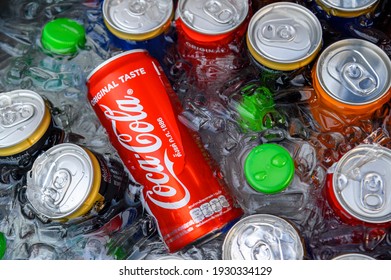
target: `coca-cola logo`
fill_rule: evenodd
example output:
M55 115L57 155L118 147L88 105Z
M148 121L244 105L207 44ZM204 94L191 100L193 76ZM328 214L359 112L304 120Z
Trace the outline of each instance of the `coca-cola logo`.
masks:
M115 99L118 109L114 110L105 105L99 105L104 110L104 114L111 122L111 126L119 144L127 150L131 151L138 163L140 169L136 172L144 171L148 185L143 185L146 189L146 197L155 204L166 209L177 209L186 205L190 199L190 194L187 188L177 177L174 170L174 163L169 158L165 148L163 163L157 155L159 150L163 148L163 140L156 134L154 125L147 121L148 116L138 98L133 95L133 89L128 89L126 94L123 99ZM179 194L182 194L179 199ZM180 187L183 189L176 189Z

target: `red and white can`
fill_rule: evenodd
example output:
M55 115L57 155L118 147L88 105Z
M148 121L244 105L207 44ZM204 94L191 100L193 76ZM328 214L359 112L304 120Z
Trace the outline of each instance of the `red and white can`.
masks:
M152 58L146 50L132 50L113 57L96 68L87 78L88 96L90 103L107 132L112 143L122 160L137 182L143 186L142 201L147 211L156 219L160 235L171 253L205 237L219 233L223 228L242 216L243 212L234 202L222 180L216 177L216 166L196 135L178 120L178 115L182 109L178 98L168 81L156 59Z

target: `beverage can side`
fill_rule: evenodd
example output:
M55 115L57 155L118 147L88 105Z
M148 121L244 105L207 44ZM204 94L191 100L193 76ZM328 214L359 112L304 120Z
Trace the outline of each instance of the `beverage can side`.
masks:
M303 240L296 228L288 221L278 216L267 214L255 214L245 217L240 220L230 229L225 238L222 247L222 260L301 260L305 257L305 252Z
M356 17L373 12L376 8L380 1L378 0L370 0L348 1L344 2L329 0L315 0L315 3L321 7L326 13L332 16L344 18L352 18Z
M160 67L159 63L144 50L133 50L117 55L96 68L89 76L87 82L90 103L108 134L110 139L128 170L133 174L136 181L142 185L142 200L146 209L156 219L161 237L171 252L178 250L221 229L231 221L240 217L243 212L236 204L226 189L224 181L215 176L212 160L200 142L193 133L177 119L181 109L180 101Z
M174 16L173 1L171 0L144 1L124 0L121 1L105 0L102 6L102 11L105 25L109 30L110 32L119 38L126 40L139 41L143 41L155 38L165 32L169 27Z
M343 155L336 165L333 171L327 175L326 184L326 196L331 207L335 212L345 223L353 225L374 225L383 227L391 225L391 201L387 194L391 191L391 186L389 183L389 172L387 171L391 163L391 150L377 145L361 144Z
M181 29L194 41L199 42L211 43L216 42L223 42L228 37L232 36L237 30L246 20L250 12L250 3L247 1L230 1L224 0L212 1L207 1L203 0L198 3L188 0L179 0L176 11L176 21L179 20Z
M362 119L370 119L374 112L388 102L391 94L391 81L387 78L391 70L391 62L386 53L377 46L367 41L360 39L345 39L332 44L323 50L312 70L312 79L315 95L310 101L310 107L313 117L321 126L322 130L329 130L340 127L343 125L351 125Z
M179 2L176 10L175 27L176 27L177 39L176 49L180 57L192 66L187 72L189 79L199 90L213 92L215 86L224 81L241 69L247 64L245 53L245 43L244 38L251 13L251 7L249 1L228 1L224 0L214 1L193 1L185 0Z
M174 16L173 0L141 1L137 0L111 1L109 0L104 2L102 8L103 20L103 24L108 31L110 42L117 48L122 50L145 49L164 66L168 67L169 60L168 58L174 50L175 44L175 31L172 25L172 21ZM170 71L168 68L164 71Z

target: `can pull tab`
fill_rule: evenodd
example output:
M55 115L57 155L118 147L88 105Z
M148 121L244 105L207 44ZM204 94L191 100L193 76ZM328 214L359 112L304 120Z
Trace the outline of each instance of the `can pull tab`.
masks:
M9 128L14 127L20 124L25 122L33 116L35 111L33 106L29 104L23 104L25 105L18 104L14 104L12 105L0 110L0 123L2 127Z
M377 84L376 79L365 67L365 66L357 62L349 62L344 64L341 71L342 78L345 83L350 90L357 95L366 96L370 94L377 88Z
M132 15L137 16L143 15L146 11L148 7L148 5L145 0L131 0L130 2L129 0L128 6L126 10L128 12Z
M375 211L377 212L382 209L385 203L385 196L384 183L382 178L379 174L371 172L365 175L361 182L361 187L360 200L364 210Z
M303 27L294 20L289 18L283 19L274 19L268 20L263 23L258 30L258 40L263 43L270 46L277 47L282 47L281 44L284 44L286 49L287 48L298 51L304 50L310 48L310 39L308 33L303 28Z
M339 83L353 94L360 97L366 97L373 93L379 86L379 77L377 73L363 55L358 50L343 50L335 53L330 59L328 63L329 67L327 69L328 73Z
M65 169L61 169L56 171L53 175L53 177L52 184L48 187L43 190L43 193L44 199L48 206L52 208L57 208L61 203L65 197L68 191L71 184L71 179L72 177L69 171Z
M205 2L203 8L204 12L213 19L217 22L221 24L227 24L231 22L238 13L236 9L232 4L227 1L223 0L211 0Z

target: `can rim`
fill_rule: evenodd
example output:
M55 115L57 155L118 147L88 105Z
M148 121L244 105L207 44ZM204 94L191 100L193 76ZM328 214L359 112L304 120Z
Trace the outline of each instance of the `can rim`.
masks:
M371 217L361 215L352 209L349 204L346 203L339 193L337 189L338 176L335 176L337 172L342 169L347 160L352 156L363 151L376 149L382 151L382 155L388 155L391 161L391 150L382 146L378 145L365 144L361 144L353 149L352 149L345 153L337 163L334 170L334 175L332 179L332 191L334 195L338 202L348 214L357 219L361 221L373 224L386 223L391 221L391 212L386 215L382 215L381 217L376 218L376 220L369 218ZM363 156L367 153L363 154Z
M318 2L322 5L326 6L328 8L334 9L339 11L348 12L359 12L370 8L374 5L376 5L379 0L372 0L364 6L360 7L344 8L329 2L330 1L324 0L316 0L316 2Z
M248 15L250 10L250 6L248 1L243 1L244 7L245 5L245 9L243 12L244 16L232 27L226 30L222 31L214 32L209 30L208 32L202 31L188 24L186 20L184 20L182 11L185 4L185 2L189 1L191 0L179 0L177 5L176 14L176 18L180 18L184 25L188 28L194 32L205 35L213 36L216 35L221 35L229 33L235 30L244 23Z
M50 125L51 121L51 116L50 111L47 104L41 95L34 91L26 89L20 89L16 90L1 93L1 94L13 96L24 97L33 97L39 104L42 114L39 116L38 123L34 129L34 130L23 136L23 138L19 138L18 141L10 145L0 147L0 157L7 156L15 155L24 151L36 143L44 136L48 129Z
M333 258L332 260L352 260L349 258L353 257L356 260L374 260L376 259L372 257L365 254L355 253L347 253L345 254L339 255Z
M170 12L167 13L161 23L155 27L149 30L139 31L141 32L130 33L126 30L121 28L117 25L113 24L111 19L108 15L108 11L110 7L111 2L109 0L105 0L102 5L102 13L104 21L110 31L116 36L123 39L136 40L147 40L159 35L166 29L173 18L174 12L174 4L172 0L170 0Z
M254 220L262 221L263 219L267 218L280 221L282 223L294 232L296 233L296 236L301 246L298 246L302 249L298 253L298 259L304 259L304 244L302 238L299 233L296 227L289 221L281 217L274 215L261 213L263 214L254 214L244 217L234 224L230 229L226 235L223 242L222 247L222 260L230 260L232 259L230 255L231 249L230 245L234 232L241 228L249 223Z
M83 208L85 208L85 203L92 190L97 187L98 184L100 184L100 178L95 178L96 174L94 168L96 168L96 159L92 158L89 151L76 144L72 143L62 143L54 146L49 149L40 155L34 163L30 171L28 178L32 178L31 174L36 166L34 165L42 163L38 163L39 158L44 157L53 152L53 151L57 152L59 150L67 150L76 151L84 156L85 160L88 162L89 171L90 171L89 185L86 189L84 197L81 197L78 203L70 210L66 212L58 213L54 213L51 215L46 211L42 214L47 217L51 219L60 220L64 218L73 218L73 214L79 211ZM38 204L34 203L28 198L31 204L34 209L38 212L42 211L39 209L43 209L46 207L43 207ZM29 197L29 193L27 190L26 196ZM29 186L27 181L26 185ZM35 205L39 205L38 207ZM26 189L29 190L29 188Z
M350 46L362 45L375 52L381 59L384 63L390 74L391 74L391 61L387 54L379 47L375 44L370 42L363 39L350 38L346 39L340 40L330 45L322 51L317 60L316 67L316 76L320 86L330 97L344 104L355 106L360 106L374 103L383 97L387 94L391 87L391 79L387 79L384 87L384 91L378 95L376 99L372 99L364 102L358 103L348 102L340 98L336 95L331 92L324 82L323 79L319 79L319 77L322 77L322 69L323 63L322 63L327 55L336 49L344 45L352 45Z
M317 55L321 49L323 44L322 27L319 20L309 9L302 5L296 3L288 2L278 2L264 6L255 13L250 20L246 37L246 41L248 46L249 51L254 58L259 62L269 68L277 70L285 71L289 71L297 69L306 65L310 63ZM312 50L302 57L298 59L292 60L281 60L270 57L267 53L263 53L258 51L254 39L250 36L251 32L255 27L258 22L259 18L265 15L275 8L276 6L289 7L296 10L299 10L308 17L314 25L312 27L314 28L315 34L318 34L316 44L312 44Z
M123 52L122 52L108 59L96 66L88 75L86 79L88 83L92 76L102 68L108 64L122 57L132 53L148 53L148 51L144 49L135 49Z

